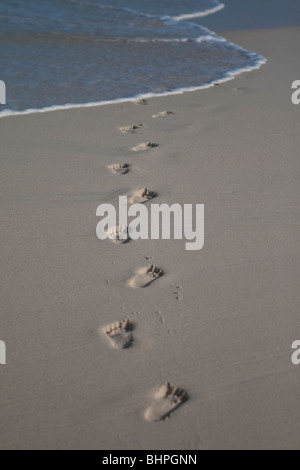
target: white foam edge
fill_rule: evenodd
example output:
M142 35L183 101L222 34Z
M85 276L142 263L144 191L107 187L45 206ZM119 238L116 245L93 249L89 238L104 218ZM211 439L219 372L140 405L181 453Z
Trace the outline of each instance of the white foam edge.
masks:
M167 20L171 20L180 22L180 21L209 16L222 10L225 8L225 4L223 4L217 1L218 5L214 7L205 10L192 13L188 13L176 16L160 15L156 15L140 11L125 7L116 7L129 13L148 18L154 19Z
M215 7L201 12L197 12L189 14L185 14L177 16L171 17L173 20L178 21L183 21L192 19L197 18L205 17L218 12L224 9L225 7L225 5L224 4L220 4Z
M56 105L39 109L29 109L22 111L3 110L0 114L0 118L29 115L34 114L42 114L52 112L68 110L90 108L118 104L134 102L144 99L149 99L159 97L165 97L175 95L180 95L189 92L198 91L214 87L216 83L221 84L235 79L235 77L243 73L252 71L260 68L267 63L267 59L262 56L247 51L247 53L255 59L255 64L229 71L211 81L198 86L190 87L185 87L158 93L151 92L144 94L139 94L129 97L106 100L95 102L79 104L74 104ZM240 50L244 50L232 43L228 43L233 47Z

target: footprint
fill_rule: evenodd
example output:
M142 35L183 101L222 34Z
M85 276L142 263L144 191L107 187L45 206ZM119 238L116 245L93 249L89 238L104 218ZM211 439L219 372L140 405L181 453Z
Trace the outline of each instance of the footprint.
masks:
M162 312L159 311L155 313L157 314L159 320L162 325L166 325L166 320L162 313Z
M119 226L111 228L110 228L107 233L110 240L117 244L123 244L129 242L130 239L128 231L128 227L124 226L119 227Z
M181 286L177 285L175 287L176 290L174 292L175 297L177 301L183 301L184 297L183 296L183 288Z
M134 102L136 103L134 104L139 105L148 105L148 101L145 99L141 99Z
M144 127L141 123L140 125L133 125L120 127L121 132L123 132L125 134L129 133L134 134L139 128Z
M129 172L130 166L128 163L119 163L117 164L113 164L108 166L108 169L112 171L113 173L121 175L127 174Z
M159 147L159 144L154 143L150 142L146 142L148 143L142 143L132 148L132 151L137 152L147 151L148 150L154 148Z
M152 118L159 118L164 117L171 116L175 115L175 113L167 110L168 111L159 112L159 113L152 116Z
M129 286L133 288L143 288L148 286L153 282L164 275L164 271L161 269L152 264L139 270L136 274L129 282Z
M137 191L133 194L129 200L129 203L132 204L142 204L149 200L150 200L156 197L157 195L158 194L152 191L148 188L141 188L141 189Z
M155 395L154 400L152 404L146 411L144 416L147 421L157 422L165 419L169 417L171 413L181 406L182 404L188 400L188 394L182 389L176 387L170 383L164 383L159 389Z
M110 341L111 345L116 349L128 349L132 345L133 341L133 336L132 331L134 330L134 326L128 319L124 319L124 320L114 323L108 326L102 330L107 337Z

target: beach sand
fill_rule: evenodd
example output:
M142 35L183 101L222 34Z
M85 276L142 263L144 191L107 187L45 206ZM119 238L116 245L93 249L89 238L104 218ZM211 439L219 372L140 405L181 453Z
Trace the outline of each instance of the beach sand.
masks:
M1 366L0 449L157 449L298 449L300 440L299 368L291 363L291 343L300 337L299 302L300 261L299 256L299 108L291 103L291 83L300 77L299 54L299 28L288 28L224 33L227 39L265 56L269 62L259 70L242 74L234 80L207 90L149 100L147 107L131 103L0 119L1 158L0 190L1 250L1 304L0 337L7 345L7 366ZM117 203L120 195L130 194L140 188L150 188L157 193L156 203L205 204L205 247L199 252L185 252L185 241L136 241L119 245L96 238L96 208L103 203ZM165 382L171 382L188 394L189 398L167 421L147 422L143 414L151 406L153 392ZM127 284L137 270L153 263L163 269L164 275L144 289L131 289ZM126 317L132 324L130 331L113 333L121 343L130 340L128 349L114 347L105 337L105 331L111 332ZM113 174L106 166L122 162L130 163L130 171L125 175ZM140 154L129 149L150 140L160 145ZM143 124L134 134L121 132L120 127ZM174 115L153 119L153 115L165 110L173 111Z

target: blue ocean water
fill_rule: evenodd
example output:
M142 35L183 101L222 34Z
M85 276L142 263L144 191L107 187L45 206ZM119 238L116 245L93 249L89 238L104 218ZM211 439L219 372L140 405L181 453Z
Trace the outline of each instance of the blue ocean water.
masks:
M0 0L0 80L5 81L7 88L7 105L0 107L0 114L5 114L6 110L21 111L68 105L81 105L155 94L161 94L202 87L227 78L238 72L260 66L265 61L262 57L232 44L201 26L201 17L222 9L223 5L215 0Z

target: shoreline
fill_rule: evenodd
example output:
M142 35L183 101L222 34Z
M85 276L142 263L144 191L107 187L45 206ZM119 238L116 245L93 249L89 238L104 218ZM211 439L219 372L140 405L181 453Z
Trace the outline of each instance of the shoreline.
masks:
M74 104L56 105L39 109L28 109L24 111L13 111L9 110L0 112L0 119L10 117L31 115L34 114L42 114L52 112L64 111L76 109L88 109L97 107L129 103L134 103L140 100L149 100L153 98L158 98L181 95L187 93L195 92L209 89L213 87L227 82L233 80L241 74L250 72L258 69L265 65L267 61L263 56L257 61L257 64L228 72L222 77L216 79L211 82L198 86L193 87L181 88L160 93L154 93L138 94L132 97L124 98L119 98L111 100L81 104Z
M29 115L24 120L16 116L1 121L2 171L0 176L1 260L1 339L7 344L7 366L1 368L1 400L0 449L202 450L207 449L297 449L299 445L299 419L295 410L299 409L299 372L291 361L291 347L299 322L299 259L297 239L299 204L299 109L291 103L291 84L299 75L299 27L268 30L226 32L226 38L251 50L257 50L269 60L265 66L205 91L151 98L146 106L136 106L129 102L108 106ZM206 212L204 250L191 254L184 251L184 241L138 241L119 246L96 239L96 206L106 202L115 203L119 197L142 186L150 187L158 193L157 203L204 203ZM190 399L164 423L146 423L143 414L151 402L151 391L167 380L186 390ZM133 346L123 351L113 349L97 331L128 316L135 325ZM131 290L126 285L138 268L147 264L146 257L164 269L164 276L148 288ZM124 176L110 174L106 166L122 161L129 161L132 170ZM143 142L156 141L160 146L144 154L133 154L130 148ZM134 124L144 124L135 134L123 135L118 128ZM164 110L171 110L174 114L158 120L151 117Z
M160 93L153 92L145 93L138 93L135 95L123 98L117 98L92 102L78 103L68 103L42 107L43 108L29 108L21 111L7 110L0 111L0 119L13 116L19 116L75 109L87 108L132 102L142 99L148 99L176 95L189 92L199 91L213 87L216 82L221 84L233 79L243 73L255 70L265 65L266 59L261 55L251 51L244 49L251 57L256 59L255 63L251 66L234 69L211 81L198 86L177 88ZM235 18L234 25L237 23L236 18L244 19L243 8L238 0L226 0L224 4L219 1L217 7L200 12L160 18L165 19L169 19L179 22L201 18L204 22L203 26L195 22L190 22L196 26L202 26L209 29L207 31L212 33L211 39L222 40L228 32L237 32L232 23L232 19ZM249 15L252 18L252 22L247 22L239 31L252 31L266 28L295 27L294 21L297 11L297 6L294 5L294 0L288 0L291 2L281 17L281 27L272 17L267 24L260 23L260 28L257 28L257 23L253 23L253 16L254 12L258 11L259 5L258 0L252 0ZM264 9L270 1L275 9L280 8L280 0L265 0ZM230 43L234 48L244 50L238 44ZM146 13L141 15L152 16ZM224 31L219 33L213 31ZM204 23L207 19L208 23ZM300 10L298 6L299 14Z
M209 89L217 85L233 80L241 74L251 72L260 68L268 61L261 55L257 53L249 51L241 47L237 44L231 42L230 44L237 50L245 51L249 57L252 57L255 63L246 67L239 68L228 71L218 78L213 79L212 81L198 86L180 88L159 93L151 92L137 94L131 97L119 98L87 103L56 105L42 108L19 111L5 110L0 112L0 119L17 116L23 116L35 114L42 114L51 112L64 111L75 109L86 109L104 106L136 102L140 100L148 100L154 98L159 98L184 94ZM228 41L223 36L216 36L217 39Z

